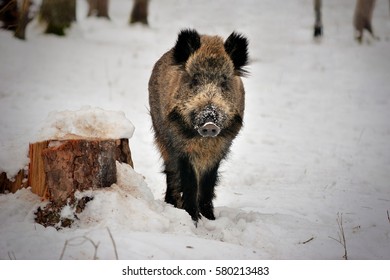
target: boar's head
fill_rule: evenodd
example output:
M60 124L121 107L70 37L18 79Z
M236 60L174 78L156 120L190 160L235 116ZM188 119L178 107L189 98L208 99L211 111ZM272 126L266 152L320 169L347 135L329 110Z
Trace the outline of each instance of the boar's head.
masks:
M189 137L213 137L227 135L235 136L241 127L244 109L244 89L241 79L247 73L244 68L248 62L248 43L246 38L234 32L224 41L221 37L215 36L200 35L194 30L183 30L179 35L175 46L172 51L173 61L180 73L180 79L175 97L175 105L169 116L171 120L179 122L182 130Z

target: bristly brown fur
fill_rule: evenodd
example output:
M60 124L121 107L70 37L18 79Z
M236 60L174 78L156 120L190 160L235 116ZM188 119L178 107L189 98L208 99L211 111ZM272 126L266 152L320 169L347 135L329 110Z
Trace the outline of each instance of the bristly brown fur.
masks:
M156 143L162 155L167 179L167 189L165 197L165 201L179 208L185 209L195 222L202 216L214 220L213 208L214 188L218 181L218 170L220 163L227 155L233 140L241 129L244 111L244 102L245 91L240 77L247 73L244 69L248 62L247 39L243 36L233 32L225 42L218 36L199 35L196 30L187 29L180 33L174 47L160 58L155 65L149 83L149 103ZM214 137L202 137L196 130L210 120L220 129L220 133Z

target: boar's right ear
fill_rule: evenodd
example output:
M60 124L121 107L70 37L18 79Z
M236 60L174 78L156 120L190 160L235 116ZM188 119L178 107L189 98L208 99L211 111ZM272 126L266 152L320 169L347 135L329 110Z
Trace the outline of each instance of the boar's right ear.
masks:
M196 50L200 48L201 43L200 42L200 36L197 32L196 30L186 29L187 30L183 30L179 33L177 41L175 46L173 50L173 57L177 64L182 64L186 62L191 54L193 54Z
M248 40L243 36L235 32L233 32L226 40L224 44L225 50L232 60L233 63L236 71L240 76L244 76L248 72L242 68L248 64Z

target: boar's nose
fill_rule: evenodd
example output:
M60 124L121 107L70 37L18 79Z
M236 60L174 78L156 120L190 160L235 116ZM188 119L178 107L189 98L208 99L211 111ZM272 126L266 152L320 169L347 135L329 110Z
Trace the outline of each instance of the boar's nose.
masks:
M220 128L212 122L208 122L203 125L203 126L198 129L199 134L203 137L216 137L220 132Z

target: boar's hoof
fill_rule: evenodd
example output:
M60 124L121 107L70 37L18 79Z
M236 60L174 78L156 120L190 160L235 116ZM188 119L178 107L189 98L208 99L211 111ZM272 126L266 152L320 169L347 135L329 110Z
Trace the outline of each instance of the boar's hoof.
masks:
M207 123L203 125L203 126L198 129L199 134L204 137L215 137L220 133L220 129L218 126L211 122L207 122Z

